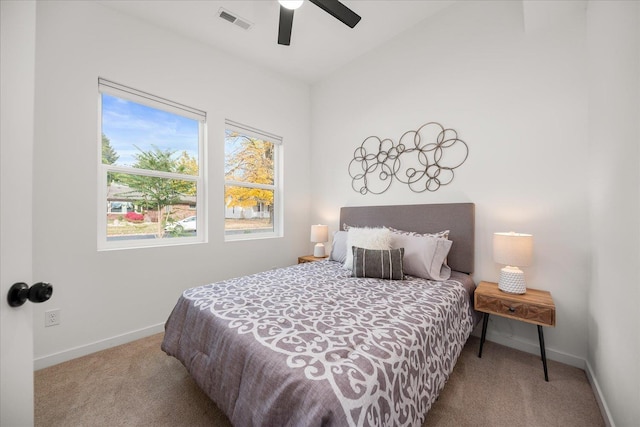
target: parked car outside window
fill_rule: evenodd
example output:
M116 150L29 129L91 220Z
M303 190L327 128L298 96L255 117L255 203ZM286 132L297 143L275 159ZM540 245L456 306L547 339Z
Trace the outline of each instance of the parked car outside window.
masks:
M195 216L191 216L176 222L168 223L165 227L165 231L170 231L178 233L181 233L185 231L196 231L197 217Z

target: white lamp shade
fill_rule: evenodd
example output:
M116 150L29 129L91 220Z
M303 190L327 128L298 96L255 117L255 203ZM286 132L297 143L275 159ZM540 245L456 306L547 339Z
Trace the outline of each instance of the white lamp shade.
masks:
M506 233L500 232L493 235L493 258L496 263L509 266L525 267L531 264L533 256L533 236L529 234L525 234L510 232Z
M320 242L328 242L328 225L311 225L310 241L315 243Z

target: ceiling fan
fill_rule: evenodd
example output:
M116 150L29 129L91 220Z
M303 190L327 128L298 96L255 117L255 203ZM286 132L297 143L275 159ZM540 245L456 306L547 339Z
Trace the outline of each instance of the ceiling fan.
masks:
M278 34L278 44L283 45L290 45L292 26L293 22L294 10L302 6L303 0L279 0L280 6L279 31ZM353 28L362 18L338 0L308 0L351 28Z

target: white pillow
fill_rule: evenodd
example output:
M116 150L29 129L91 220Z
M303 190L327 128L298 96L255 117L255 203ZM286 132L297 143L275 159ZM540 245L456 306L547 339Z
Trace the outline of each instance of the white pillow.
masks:
M402 239L402 236L415 236L420 237L425 236L441 238L447 239L449 238L450 230L444 230L439 232L433 233L420 233L409 231L400 230L390 227L388 228L393 232L392 239L392 247L397 248L399 247L396 243L397 238L394 236L401 235L398 238ZM448 265L447 261L447 257L445 257L444 262L445 265Z
M362 228L350 227L348 232L346 250L346 259L343 267L352 271L353 263L353 246L368 249L382 249L386 250L391 249L391 240L392 234L390 230L386 228Z
M419 236L394 233L393 240L393 248L405 248L403 264L404 273L414 276L439 281L450 279L451 269L446 265L445 261L453 242L447 239L430 236Z
M348 231L336 231L333 235L332 247L330 255L330 260L337 261L343 264L346 260L347 250L347 243Z

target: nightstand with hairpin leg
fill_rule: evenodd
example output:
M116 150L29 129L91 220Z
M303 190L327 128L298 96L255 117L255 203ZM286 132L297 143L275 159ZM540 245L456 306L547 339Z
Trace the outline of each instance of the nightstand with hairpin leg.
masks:
M485 339L489 315L492 314L537 325L541 357L543 362L545 381L548 381L548 373L543 331L542 326L555 326L556 318L555 305L550 293L546 291L527 288L525 294L512 294L498 290L498 283L480 282L474 293L474 308L484 314L480 346L478 357L482 357L482 351Z

